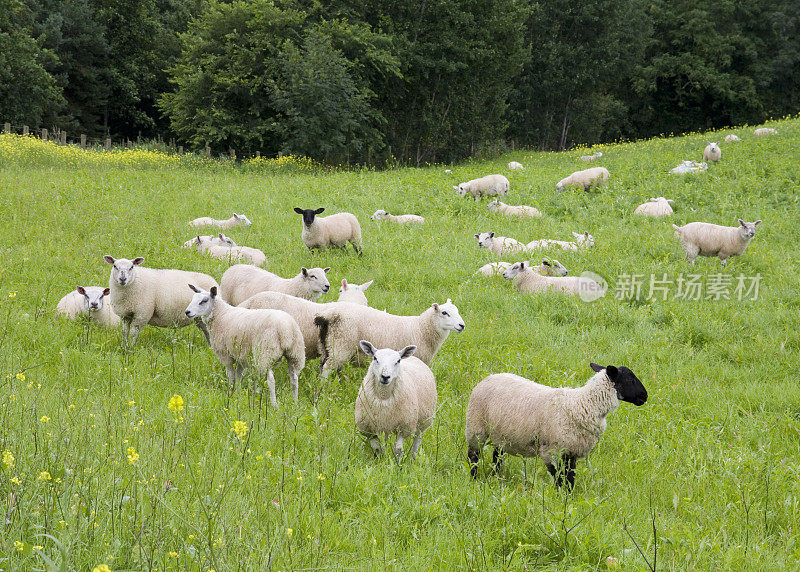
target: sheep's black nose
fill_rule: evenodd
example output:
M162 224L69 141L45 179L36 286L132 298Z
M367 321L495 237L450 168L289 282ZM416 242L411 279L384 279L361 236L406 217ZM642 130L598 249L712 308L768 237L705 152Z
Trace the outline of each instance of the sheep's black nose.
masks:
M185 314L188 317L192 317L190 316L190 312L188 309L187 311L186 309Z
M390 377L387 375L381 375L381 383L386 384L388 384L390 380Z

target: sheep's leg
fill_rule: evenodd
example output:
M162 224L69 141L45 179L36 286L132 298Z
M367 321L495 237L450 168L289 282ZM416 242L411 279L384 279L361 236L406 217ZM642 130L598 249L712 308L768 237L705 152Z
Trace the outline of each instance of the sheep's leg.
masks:
M132 321L130 325L128 340L128 348L132 349L135 344L138 337L139 333L144 325L145 324L139 324Z
M501 447L495 447L493 451L493 459L494 469L496 473L500 473L502 470L504 462L503 456L504 452Z
M237 373L235 364L225 365L227 378L231 393L233 393L235 390L237 379Z
M421 440L422 432L418 431L415 435L410 454L412 460L416 460L417 453L419 449L421 444Z
M128 340L130 333L131 319L122 319L122 334L123 336L122 345L125 350L128 346Z
M376 458L383 455L383 447L380 440L379 436L375 435L371 437L369 442L374 455Z
M478 464L480 453L480 449L476 448L468 447L467 455L470 466L470 474L473 479L477 479L478 468Z
M721 266L724 267L726 266L727 260L728 259L722 258L721 261Z
M568 490L572 490L574 486L575 476L575 471L577 460L575 456L570 456L566 458L565 478L566 476L567 486Z
M397 435L394 447L394 451L395 457L397 462L400 463L403 455L403 445L405 438L401 435Z
M275 378L272 369L269 369L267 376L267 381L270 397L270 402L273 407L278 408L275 389Z
M299 371L297 367L292 363L288 363L288 370L293 397L296 404L299 400Z

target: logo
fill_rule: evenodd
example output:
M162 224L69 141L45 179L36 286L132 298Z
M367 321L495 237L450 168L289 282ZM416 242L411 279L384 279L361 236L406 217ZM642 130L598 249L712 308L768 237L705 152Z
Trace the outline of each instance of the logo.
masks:
M590 271L583 271L580 276L578 292L579 297L585 302L589 302L594 301L604 296L608 289L607 281L600 275Z

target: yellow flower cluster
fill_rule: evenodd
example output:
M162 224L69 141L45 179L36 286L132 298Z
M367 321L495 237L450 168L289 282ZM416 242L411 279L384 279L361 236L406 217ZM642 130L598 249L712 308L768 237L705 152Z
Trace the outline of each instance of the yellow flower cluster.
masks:
M183 421L183 416L179 414L184 408L184 401L182 396L175 394L170 400L168 404L168 408L175 414L175 420L177 424Z
M13 455L9 450L5 450L2 455L2 464L5 469L9 470L14 467L15 463L15 459Z
M243 439L248 431L248 427L246 423L242 421L236 421L231 423L231 431L234 432L239 439Z
M139 459L139 455L137 452L134 447L128 447L127 450L127 457L130 464L132 465L137 463Z

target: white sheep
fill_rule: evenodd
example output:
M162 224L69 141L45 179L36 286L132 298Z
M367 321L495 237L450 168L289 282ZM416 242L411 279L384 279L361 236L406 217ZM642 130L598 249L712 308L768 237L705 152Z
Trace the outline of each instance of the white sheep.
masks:
M542 213L532 206L522 205L514 206L506 204L496 199L487 204L487 208L492 211L508 216L527 217L541 217Z
M360 285L356 284L348 284L347 280L343 279L341 284L340 293L337 302L342 302L368 306L369 304L364 292L373 284L373 279Z
M182 248L192 248L199 244L202 241L221 246L232 247L237 246L235 242L229 237L221 233L217 235L206 235L193 237L192 239L186 241L182 246Z
M490 441L494 447L494 464L500 470L504 453L526 457L541 457L559 487L566 481L568 488L574 487L576 461L590 453L607 427L607 416L617 409L621 400L641 407L647 400L647 391L641 382L628 367L602 366L590 363L595 374L582 387L576 388L546 386L510 373L500 373L487 376L472 390L466 413L465 433L470 471L473 478L477 477L478 463L483 446Z
M445 169L445 174L452 174L452 170L450 169Z
M66 317L73 320L81 316L104 327L117 327L120 323L120 319L113 311L110 301L106 303L106 298L111 293L109 288L90 286L86 287L76 286L78 287L61 298L56 307L56 315Z
M478 241L479 248L487 248L490 252L496 256L501 256L508 254L518 253L525 250L525 244L520 242L515 239L501 236L495 236L494 232L485 232L473 235Z
M741 138L734 134L729 134L724 138L724 142L728 143L731 142L736 142L741 141Z
M610 179L610 172L604 167L595 167L575 172L561 180L556 185L556 191L562 191L566 187L573 186L588 190L593 186L597 187Z
M371 216L371 220L385 220L400 224L424 224L425 220L422 216L412 214L396 215L392 215L384 210L378 210Z
M583 156L580 157L580 160L587 162L592 162L603 156L603 153L598 151L591 155L587 155Z
M261 266L266 263L266 255L259 249L243 246L230 247L222 245L214 244L202 237L198 236L195 246L198 251L205 253L214 258L231 262L246 262L257 266Z
M567 276L568 270L557 260L552 260L544 259L542 263L535 270L543 275L552 276ZM492 262L484 265L476 271L475 275L481 275L487 277L492 277L501 275L513 265L509 262Z
M669 170L669 174L685 174L689 173L702 172L706 171L708 166L706 162L698 162L692 160L682 161L681 164Z
M345 248L348 243L352 244L357 253L361 254L361 228L357 218L352 213L342 212L325 217L316 216L325 211L324 207L316 209L302 209L295 206L294 211L303 216L301 238L306 247L310 249Z
M302 267L300 273L292 278L283 278L275 274L251 265L239 264L230 267L223 274L221 281L221 296L224 301L233 305L237 305L258 292L267 291L277 291L313 301L317 300L330 289L330 284L326 276L331 267L306 269Z
M417 347L411 344L398 351L388 348L378 349L368 341L360 340L360 347L365 354L373 358L361 385L355 406L355 423L358 430L368 438L375 457L384 454L380 436L396 435L394 450L396 461L400 462L403 455L403 442L410 437L414 437L410 453L411 458L415 459L421 443L422 433L433 424L438 398L435 377L427 364L412 356Z
M554 247L559 247L563 250L577 251L579 248L590 247L594 245L594 238L587 230L583 233L571 232L575 238L574 242L563 241L551 239L540 239L531 241L525 245L525 251L532 251L538 249L542 249Z
M584 276L554 276L544 275L530 266L529 260L512 264L503 274L504 278L515 281L515 286L521 293L558 292L574 295L582 295L588 299L596 299L605 295L604 287L592 279ZM545 266L550 265L546 259L541 264Z
M214 278L203 273L171 269L158 269L139 267L144 260L141 256L132 260L123 258L117 259L105 254L104 260L112 266L109 284L111 307L122 321L123 347L133 348L140 331L147 324L159 327L185 327L193 322L185 316L185 310L192 297L186 288L189 283L198 284L207 289L218 285ZM208 333L202 323L197 324L208 339Z
M266 373L271 405L277 407L273 366L282 359L286 360L294 401L298 402L299 374L305 365L305 350L303 336L297 323L288 313L278 310L240 308L229 305L219 297L216 285L206 291L190 283L189 288L195 293L185 310L186 318L203 320L209 332L211 349L224 366L232 391L236 388L237 381L242 378L244 371L249 368L255 369L260 376Z
M520 163L515 161L512 161L508 163L508 168L511 170L524 170L524 166Z
M770 135L777 135L777 130L773 128L767 128L761 127L763 128L759 128L754 131L754 136L759 137Z
M637 206L633 215L656 217L673 215L673 211L671 204L675 201L662 197L658 197L656 198L650 198L649 201Z
M233 213L232 217L224 220L216 219L209 217L200 217L189 222L189 226L195 227L208 226L214 226L223 229L229 229L240 225L247 226L251 226L251 222L246 215Z
M722 154L718 142L708 142L708 144L705 148L703 154L703 162L717 162L721 160Z
M400 316L387 313L373 308L348 304L340 304L333 308L324 309L317 313L314 322L320 329L320 337L323 363L322 376L327 377L331 371L335 371L351 360L359 362L359 340L370 339L382 347L399 348L409 345L417 345L417 357L429 365L451 331L462 332L466 327L456 306L449 299L443 304L434 304L420 315L412 316Z
M459 195L463 197L468 194L474 197L476 201L485 196L503 196L507 195L510 185L508 180L505 176L498 174L493 174L465 182L453 187Z
M675 233L679 239L686 253L686 258L693 266L697 256L718 257L724 267L729 257L743 254L749 244L755 235L756 228L763 221L748 222L738 219L739 226L733 227L723 226L702 222L693 222L681 227L674 225Z

